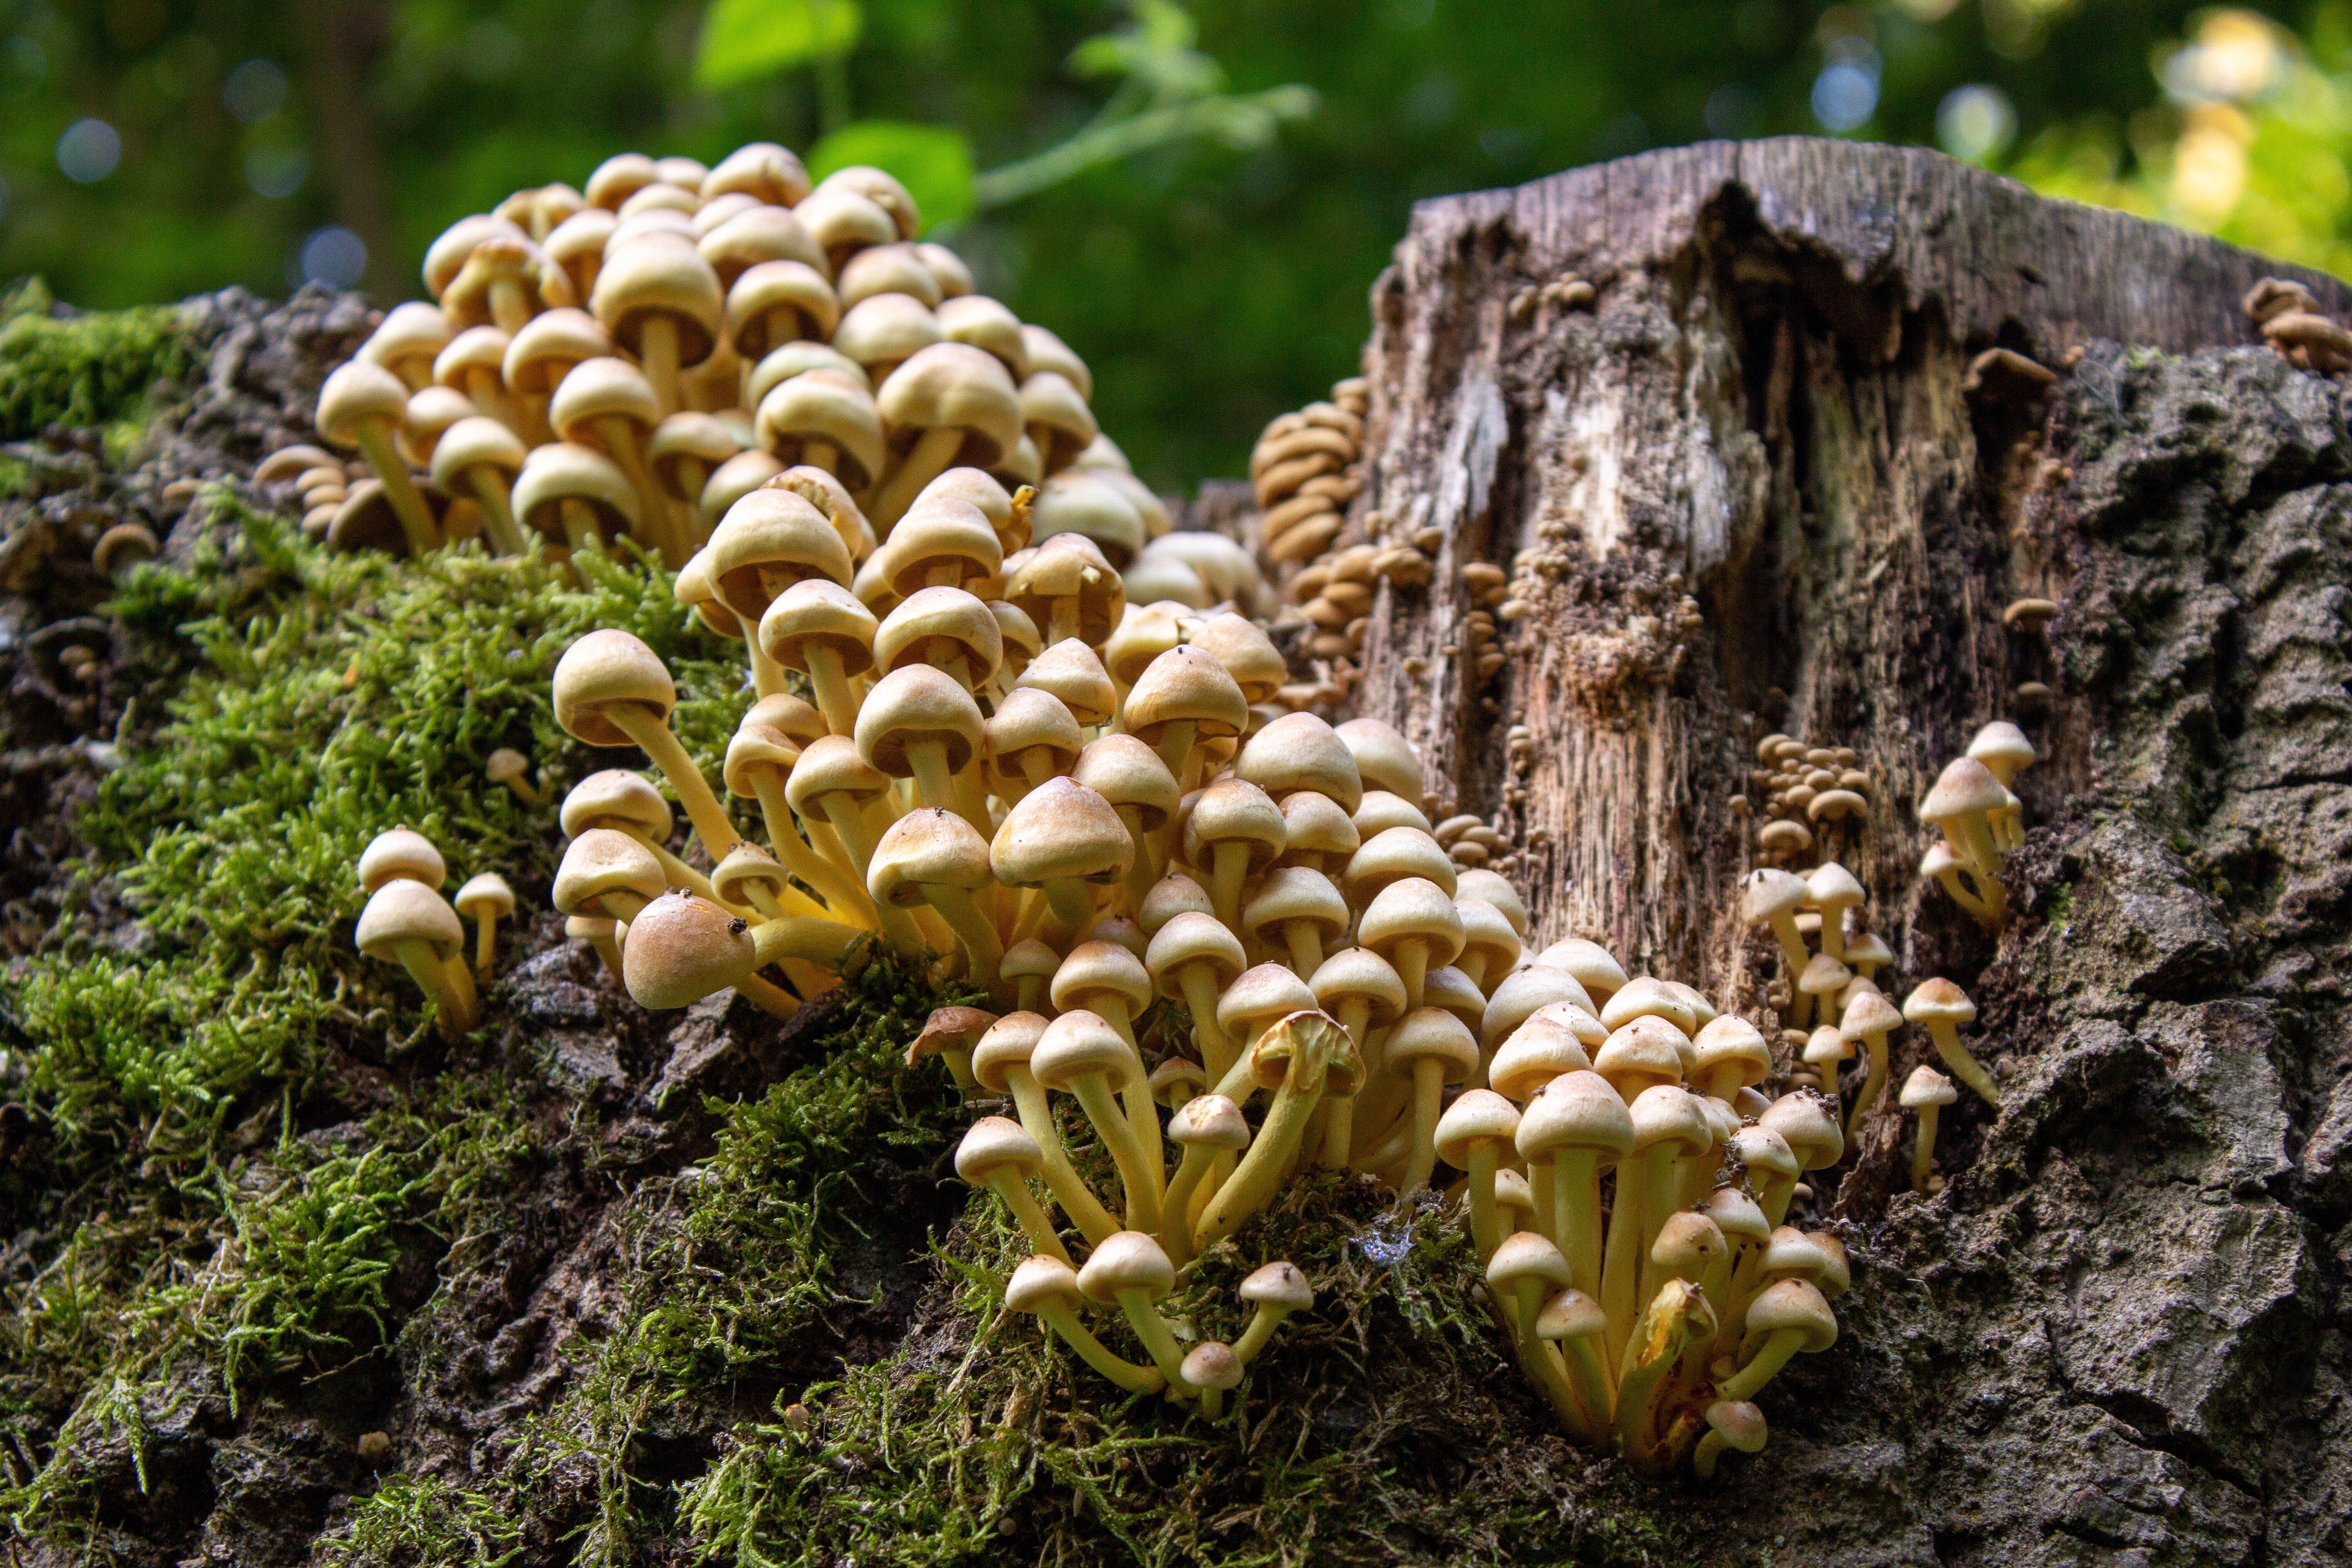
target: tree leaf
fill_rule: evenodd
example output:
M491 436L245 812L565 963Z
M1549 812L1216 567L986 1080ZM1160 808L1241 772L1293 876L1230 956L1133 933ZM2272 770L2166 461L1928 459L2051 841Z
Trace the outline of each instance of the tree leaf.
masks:
M900 181L915 199L926 227L966 217L973 209L973 168L970 143L961 132L949 128L901 121L866 121L851 123L824 139L808 154L807 168L816 179L845 166L867 165L882 168Z
M696 84L715 90L778 72L821 58L846 53L859 40L864 18L858 0L713 0L706 12L694 71Z

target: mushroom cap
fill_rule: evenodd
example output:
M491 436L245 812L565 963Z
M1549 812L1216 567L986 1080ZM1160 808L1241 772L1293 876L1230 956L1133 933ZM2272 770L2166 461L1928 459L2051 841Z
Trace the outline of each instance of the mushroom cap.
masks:
M697 505L704 528L713 526L735 502L784 470L782 462L765 450L751 449L740 452L717 467L708 478Z
M1801 1348L1808 1352L1820 1352L1834 1344L1837 1335L1837 1323L1825 1298L1815 1286L1801 1279L1785 1279L1767 1288L1749 1305L1744 1324L1748 1333L1769 1333L1786 1330L1801 1331L1805 1337Z
M600 535L609 541L637 528L641 514L640 501L624 472L609 458L593 447L567 442L548 443L531 449L513 484L510 503L517 521L551 540L561 542L566 538L561 503L578 500L588 504Z
M1826 819L1864 816L1867 812L1868 803L1864 795L1854 791L1840 787L1822 790L1807 802L1804 809L1809 819L1817 823Z
M1515 1210L1520 1215L1531 1215L1533 1209L1532 1191L1527 1177L1517 1170L1506 1167L1497 1171L1496 1180L1496 1199L1498 1208L1505 1210L1504 1221L1507 1225L1512 1223L1509 1211Z
M1709 1215L1695 1208L1685 1208L1670 1214L1661 1226L1652 1247L1652 1259L1659 1268L1689 1278L1696 1278L1712 1260L1725 1256L1729 1250L1728 1239Z
M1268 873L1240 913L1243 925L1255 937L1271 944L1280 940L1279 929L1293 921L1304 921L1315 927L1318 940L1327 942L1345 931L1352 917L1346 901L1331 880L1318 872L1298 868L1276 868Z
M1478 1066L1478 1044L1471 1031L1452 1014L1441 1008L1424 1005L1407 1013L1393 1026L1382 1048L1382 1062L1402 1069L1424 1060L1435 1060L1443 1067L1443 1083L1449 1087L1465 1082Z
M1423 976L1423 1001L1427 1005L1440 1008L1454 1016L1475 1037L1479 1037L1486 1001L1485 995L1462 970L1450 964L1428 970Z
M1157 831L1177 810L1181 798L1177 783L1158 753L1131 734L1107 734L1087 742L1076 752L1071 775L1076 782L1100 794L1116 807L1130 806L1138 810L1139 823L1146 832ZM1039 689L1017 689L999 706L999 717L1013 710L1017 700L1052 702L1066 716L1067 707Z
M1003 363L985 351L965 343L939 341L936 321L917 302L901 294L877 295L851 308L834 336L837 345L865 363L887 357L901 361L877 391L876 401L890 447L904 453L928 429L961 429L964 434L958 461L983 468L996 465L1022 437L1022 407L1019 395ZM909 305L919 313L931 341L919 344L903 333L887 338L866 331L863 317L897 325ZM869 353L852 346L871 335L875 339Z
M447 879L445 860L436 847L421 835L402 826L379 833L362 851L356 867L362 890L373 893L392 879L405 879L421 882L436 890Z
M1232 1039L1243 1043L1259 1029L1296 1012L1318 1010L1319 1003L1306 983L1281 963L1262 963L1242 973L1228 985L1217 1005L1216 1025Z
M1051 997L1057 1009L1089 1009L1099 1001L1112 998L1125 1005L1131 1017L1148 1005L1155 993L1144 963L1122 945L1111 941L1087 941L1076 945L1057 968L1051 983Z
M1384 790L1417 806L1423 795L1421 763L1417 752L1398 731L1376 718L1354 718L1336 726L1336 732L1353 757L1363 788Z
M1140 1290L1155 1300L1173 1288L1175 1269L1158 1240L1145 1233L1129 1230L1114 1233L1096 1247L1076 1277L1079 1289L1092 1300L1113 1303L1123 1291Z
M1286 823L1284 858L1305 854L1349 857L1360 847L1360 837L1350 816L1328 796L1310 790L1298 790L1288 795L1279 803Z
M1761 1125L1780 1134L1805 1171L1817 1170L1835 1164L1843 1153L1843 1137L1832 1102L1821 1096L1797 1090L1778 1098L1759 1120Z
M1482 1041L1496 1045L1542 1007L1556 1002L1570 1002L1591 1016L1600 1011L1581 984L1566 972L1538 963L1512 972L1494 983L1481 1026Z
M1527 1101L1544 1085L1568 1073L1591 1070L1592 1065L1583 1035L1599 1032L1597 1024L1588 1032L1570 1026L1570 1016L1583 1016L1572 1004L1553 1003L1535 1012L1503 1041L1488 1065L1487 1079L1496 1092L1510 1100Z
M1150 660L1128 694L1121 721L1128 733L1156 748L1171 725L1182 720L1194 723L1196 737L1215 739L1237 736L1247 727L1248 710L1237 680L1213 655L1190 644L1171 647Z
M606 893L619 891L650 902L668 889L661 863L643 843L625 832L601 827L589 829L575 837L563 854L551 890L553 906L563 914L622 918L620 910L603 906L601 900Z
M877 845L869 864L867 887L878 903L908 910L925 903L925 889L933 887L974 891L992 885L988 847L971 825L951 810L919 808L908 812L887 829Z
M717 272L692 242L664 241L649 236L608 246L589 300L589 309L619 345L642 357L646 322L657 315L676 323L677 363L690 367L704 363L717 345L724 313L724 299Z
M1850 1058L1855 1054L1852 1041L1835 1026L1824 1026L1812 1030L1801 1053L1801 1060L1816 1067L1826 1065L1833 1071L1835 1065ZM1824 1078L1825 1086L1832 1081Z
M1194 1387L1224 1391L1237 1387L1244 1378L1245 1368L1232 1347L1220 1342L1209 1341L1196 1345L1185 1357L1179 1371L1184 1383Z
M1543 949L1535 961L1539 964L1562 970L1573 975L1595 999L1603 1003L1629 984L1627 974L1613 955L1599 943L1579 938L1569 938Z
M1660 1084L1643 1090L1629 1106L1636 1152L1662 1144L1671 1145L1681 1153L1694 1156L1704 1152L1713 1144L1713 1132L1700 1097L1675 1084Z
M1005 559L1000 536L982 510L957 495L940 493L918 498L893 529L877 558L886 580L894 592L910 596L927 584L933 574L945 567L964 585L999 575Z
M1042 1015L1032 1011L1018 1011L1002 1016L984 1031L974 1047L971 1061L973 1075L982 1086L999 1095L1010 1091L1010 1069L1027 1067L1049 1021Z
M1474 1147L1481 1143L1510 1144L1515 1139L1521 1118L1517 1109L1501 1095L1489 1089L1474 1089L1464 1091L1441 1116L1435 1132L1435 1151L1440 1159L1459 1169L1467 1170Z
M1287 824L1280 809L1262 789L1239 778L1220 779L1202 793L1185 821L1182 849L1189 863L1206 869L1213 864L1214 847L1231 844L1245 848L1245 875L1255 875L1267 868L1282 851L1286 839Z
M1037 543L1066 534L1080 535L1094 542L1112 569L1124 572L1135 560L1148 540L1146 523L1125 494L1105 478L1084 470L1070 470L1047 479L1030 512L1032 541ZM1053 438L1053 430L1034 421L1029 426L1032 439L1041 435ZM1052 440L1056 453L1067 450L1063 441ZM1060 378L1032 377L1033 385ZM1045 467L1053 467L1051 458L1042 460Z
M1613 1030L1643 1016L1661 1018L1688 1038L1698 1027L1697 1016L1686 1000L1665 983L1649 975L1633 977L1618 989L1601 1007L1598 1016L1604 1026Z
M1953 873L1961 868L1962 863L1948 843L1939 838L1930 846L1923 855L1918 867L1918 875L1923 879L1936 879Z
M1864 902L1866 895L1859 881L1839 862L1829 859L1814 869L1807 879L1811 902L1826 911L1858 906Z
M1823 1259L1823 1267L1820 1277L1814 1282L1826 1297L1836 1299L1851 1288L1851 1260L1843 1243L1826 1231L1806 1232L1807 1237L1819 1250Z
M658 841L667 839L675 825L672 810L656 787L640 774L628 770L606 769L587 775L569 792L560 811L560 826L565 836L575 836L595 826L620 826L635 837Z
M1457 873L1457 897L1476 899L1490 904L1501 913L1524 943L1529 924L1524 903L1507 879L1499 873L1482 868L1464 868Z
M1115 766L1099 766L1092 778L1076 769L1087 744L1076 720L1060 700L1043 690L1023 688L1009 692L983 725L988 778L1000 795L1009 798L1028 788L1023 760L1028 753L1041 750L1045 753L1050 774L1071 777L1117 805L1122 803L1101 784L1126 783L1125 773ZM1149 749L1129 742L1149 756ZM1173 795L1172 779L1166 793ZM1157 824L1146 820L1146 830Z
M404 419L410 393L406 384L390 369L364 359L352 359L331 373L320 388L316 426L322 437L336 446L350 447L356 444L358 428L363 421L384 420L396 426Z
M1307 981L1317 1005L1337 1015L1349 1000L1361 1000L1368 1005L1367 1027L1383 1026L1402 1015L1408 998L1401 977L1387 960L1368 949L1355 946L1329 955Z
M1535 1331L1539 1339L1557 1341L1586 1338L1604 1331L1607 1326L1606 1313L1598 1301L1581 1290L1571 1289L1560 1292L1545 1304L1536 1320Z
M1092 1073L1102 1074L1110 1090L1116 1094L1146 1076L1136 1049L1096 1013L1078 1009L1063 1012L1047 1025L1034 1047L1028 1065L1042 1085L1050 1089L1066 1089L1080 1077Z
M1851 1040L1888 1033L1904 1023L1904 1016L1876 990L1853 991L1845 1005L1840 1023L1841 1031Z
M1938 825L1970 814L1990 812L2005 806L2010 797L2007 789L1982 762L1965 754L1947 765L1916 812L1921 821Z
M394 307L359 349L358 356L398 373L403 363L429 365L456 333L456 327L437 306L425 301L409 301Z
M1037 325L1024 323L1022 331L1025 351L1033 371L1050 370L1066 377L1090 401L1093 389L1091 374L1082 361L1050 330Z
M1205 891L1192 878L1172 871L1154 884L1147 892L1138 914L1139 922L1147 933L1155 934L1179 913L1192 912L1213 915L1213 906Z
M811 649L829 649L840 659L845 674L853 678L866 673L875 664L873 649L879 626L869 609L848 589L824 577L811 577L793 584L774 597L756 625L761 647L771 659L787 668L806 672Z
M740 616L757 624L774 599L796 582L819 577L847 587L855 572L846 546L834 523L803 497L790 489L762 487L748 492L730 505L706 543L707 569L717 595Z
M151 530L137 522L120 522L107 529L92 547L91 563L102 575L110 576L140 562L152 559L160 551L160 542Z
M1738 1087L1751 1087L1769 1077L1773 1067L1769 1046L1754 1026L1737 1015L1725 1014L1704 1025L1693 1039L1698 1074L1711 1076L1716 1069L1736 1061L1740 1068Z
M1117 882L1132 864L1135 847L1115 808L1099 793L1067 779L1056 777L1032 791L1013 806L993 838L991 854L996 877L1009 886L1034 887L1049 880L1079 879L1098 883Z
M879 624L872 645L875 660L885 670L893 670L910 662L926 662L933 654L938 639L945 638L958 646L973 668L975 682L985 683L1001 661L1003 641L1001 626L983 601L958 587L938 586L920 588L894 607Z
M954 1159L958 1177L974 1186L986 1185L997 1173L1009 1172L1021 1180L1034 1175L1043 1165L1043 1151L1019 1122L1001 1116L988 1116L976 1121L960 1142Z
M583 190L590 205L615 210L635 192L661 182L660 171L653 159L642 153L633 152L619 153L604 160L591 174Z
M1796 989L1805 995L1828 995L1842 990L1853 978L1852 971L1840 960L1826 953L1814 953L1796 981Z
M1226 668L1240 686L1247 700L1254 703L1270 700L1288 678L1287 663L1263 629L1243 616L1227 612L1205 616L1189 636L1188 644L1209 653Z
M1730 1242L1762 1245L1769 1240L1771 1228L1759 1204L1736 1185L1716 1187L1699 1205Z
M1957 984L1940 977L1934 977L1924 982L1913 990L1903 1005L1903 1016L1908 1021L1923 1025L1940 1022L1957 1025L1973 1020L1977 1014L1976 1007Z
M756 952L747 922L734 916L718 903L683 892L670 892L651 900L630 925L622 964L625 987L640 1005L656 1010L678 1008L737 983L756 968Z
M1361 839L1368 841L1394 827L1410 827L1423 834L1429 834L1433 828L1431 821L1416 804L1386 790L1368 789L1350 817Z
M1241 1300L1252 1306L1286 1315L1308 1310L1314 1304L1315 1295L1304 1273L1289 1260L1276 1260L1261 1267L1244 1279L1236 1292Z
M1744 923L1756 924L1793 913L1811 900L1811 889L1805 879L1788 872L1768 868L1752 870L1742 882L1740 914Z
M1760 1126L1744 1126L1730 1139L1730 1151L1750 1173L1792 1181L1802 1173L1803 1167L1786 1140L1775 1129Z
M1201 1064L1184 1057L1170 1056L1151 1069L1149 1079L1150 1090L1154 1102L1172 1111L1180 1110L1193 1099L1208 1092L1205 1070Z
M892 777L912 777L916 772L913 749L929 743L942 747L949 770L961 773L983 746L984 721L971 692L942 669L925 664L906 666L891 671L867 691L856 715L855 738L860 754L872 765Z
M911 296L928 308L937 306L943 299L937 276L910 244L898 242L865 248L846 261L836 279L842 302L846 306L877 294L895 292Z
M1630 1101L1654 1086L1679 1084L1686 1070L1685 1051L1696 1057L1692 1042L1665 1019L1644 1014L1612 1031L1593 1058L1594 1070Z
M456 421L445 429L434 448L431 471L435 483L454 494L463 493L465 477L477 468L493 469L510 483L528 459L529 450L518 436L497 420L475 414Z
M1450 902L1459 888L1456 869L1450 858L1429 832L1401 825L1365 837L1360 848L1350 858L1342 879L1351 901L1367 902L1393 882L1414 877L1436 884ZM1357 823L1360 835L1364 824Z
M1182 975L1188 966L1204 963L1210 966L1212 984L1221 987L1228 984L1248 966L1244 952L1238 939L1210 913L1185 910L1168 919L1151 937L1144 963L1160 994L1175 999L1183 996Z
M914 1066L923 1058L953 1048L970 1049L998 1021L997 1016L975 1006L952 1005L933 1009L915 1041L908 1046L906 1065Z
M785 784L788 801L795 814L827 821L820 802L831 795L845 795L859 806L882 795L889 787L889 778L861 758L850 736L826 735L806 745Z
M576 363L555 385L548 410L549 420L562 439L601 449L604 444L599 422L610 418L625 419L644 436L657 426L663 415L652 384L635 364L615 355L606 355Z
M1464 923L1449 889L1422 877L1405 877L1384 885L1365 908L1358 922L1359 942L1395 963L1394 955L1407 941L1423 943L1428 968L1449 964L1461 953L1465 940Z
M1029 369L1026 349L1020 331L1020 321L1010 309L992 298L972 293L949 293L934 310L934 319L945 341L969 344L994 354L1015 382L1026 377ZM918 247L922 251L943 250L943 247Z
M699 194L706 202L724 194L742 192L760 201L789 206L807 195L811 184L800 159L788 150L771 142L753 142L738 148L710 168L700 183Z
M436 958L445 961L462 949L466 935L456 913L435 889L418 881L403 878L388 880L372 893L356 924L355 945L366 957L392 961L398 945L414 942L429 943Z
M1203 1146L1237 1152L1245 1149L1251 1141L1251 1130L1237 1103L1223 1095L1204 1092L1188 1100L1171 1118L1167 1131L1170 1140L1185 1146Z
M482 872L462 885L454 900L454 907L459 914L478 918L503 918L512 912L516 900L511 889L502 877L495 872Z
M1016 687L1047 691L1063 700L1081 726L1090 727L1106 722L1117 709L1116 690L1093 649L1077 638L1068 638L1043 650L1026 667L1014 683Z
M1929 1067L1923 1065L1915 1068L1906 1081L1899 1096L1899 1102L1903 1108L1914 1110L1932 1106L1940 1107L1957 1102L1958 1094L1949 1079Z
M1894 963L1895 955L1881 936L1874 932L1865 931L1847 942L1844 959L1851 966L1888 964Z
M1322 794L1351 813L1361 802L1362 785L1352 752L1328 722L1307 711L1286 713L1248 737L1235 763L1237 775L1276 798L1299 789Z
M2005 787L2016 773L2031 767L2038 759L2038 752L2021 729L2008 721L1993 721L1980 729L1969 745L1966 754L1982 763Z
M761 395L756 406L754 429L761 445L773 453L800 452L810 441L830 442L846 478L862 488L881 474L887 464L880 417L865 385L838 372L819 366L780 380Z
M631 634L613 628L600 628L577 638L560 659L552 679L554 713L559 724L576 739L591 746L617 747L634 743L609 716L609 710L625 704L647 711L656 721L666 721L677 700L676 688L667 668L650 647Z
M1121 913L1113 913L1098 918L1080 940L1108 942L1123 948L1139 961L1143 959L1149 948L1149 940L1139 922Z
M1010 1310L1034 1314L1045 1310L1074 1310L1085 1298L1076 1271L1066 1263L1046 1255L1030 1257L1016 1268L1006 1288L1005 1301Z
M1563 1150L1584 1149L1598 1151L1606 1164L1633 1152L1636 1135L1631 1113L1616 1089L1596 1073L1576 1069L1554 1079L1534 1093L1522 1111L1516 1137L1518 1153L1531 1160L1553 1158Z
M1505 1238L1488 1262L1486 1278L1489 1289L1499 1294L1515 1291L1519 1285L1529 1282L1564 1289L1572 1285L1572 1273L1565 1257L1555 1244L1536 1232L1519 1231Z
M1020 384L1018 396L1024 426L1038 447L1047 472L1059 474L1100 432L1085 397L1066 377L1051 369L1034 370ZM1135 548L1141 548L1141 520L1137 518ZM1113 496L1118 492L1104 486Z
M1769 1435L1768 1424L1760 1409L1752 1403L1717 1400L1706 1406L1705 1417L1709 1426L1726 1446L1742 1453L1752 1454L1759 1452L1766 1446Z

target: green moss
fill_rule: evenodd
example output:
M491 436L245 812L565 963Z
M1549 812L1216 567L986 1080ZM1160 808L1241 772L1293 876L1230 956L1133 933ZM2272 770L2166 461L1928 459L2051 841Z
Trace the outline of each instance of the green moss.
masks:
M184 377L197 363L176 307L148 307L58 319L50 315L50 296L38 279L32 279L0 296L0 440L20 440L35 436L52 422L88 427L118 421L138 407L156 382Z
M521 1524L482 1493L459 1489L436 1479L394 1478L357 1506L347 1531L326 1542L319 1561L329 1568L501 1568L520 1552Z

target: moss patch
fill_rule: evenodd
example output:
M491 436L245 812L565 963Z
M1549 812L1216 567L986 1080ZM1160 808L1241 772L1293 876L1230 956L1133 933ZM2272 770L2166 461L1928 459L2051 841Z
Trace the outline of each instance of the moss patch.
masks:
M0 440L25 440L54 422L79 426L108 426L136 409L158 380L183 378L197 363L179 311L173 307L148 307L58 319L51 314L52 298L38 279L30 279L0 296ZM0 494L9 477L0 469Z

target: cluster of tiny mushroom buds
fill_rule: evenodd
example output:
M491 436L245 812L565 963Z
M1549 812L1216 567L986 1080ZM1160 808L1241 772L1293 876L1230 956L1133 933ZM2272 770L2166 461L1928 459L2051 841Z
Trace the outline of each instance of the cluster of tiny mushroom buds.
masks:
M904 186L878 168L845 167L813 185L796 156L773 143L751 143L710 168L690 159L621 154L598 166L581 192L561 184L516 193L494 213L460 218L427 250L423 277L433 300L399 305L321 389L316 427L331 447L359 449L363 467L305 446L272 456L257 478L299 490L306 527L339 545L415 553L478 534L494 554L610 549L623 537L674 569L688 562L737 500L794 468L821 474L885 535L932 480L955 466L982 470L1004 491L1037 485L1035 538L1067 532L1088 538L1112 572L1145 564L1149 595L1202 608L1226 598L1236 563L1185 547L1150 548L1171 525L1165 510L1095 424L1090 371L1058 337L982 294L952 250L917 239L921 217Z
M2023 843L2021 805L2010 787L2016 776L2033 764L2038 755L2030 740L2014 723L1997 720L1979 730L1962 756L1948 764L1918 809L1919 819L1939 830L1940 839L1927 849L1919 865L1920 879L1937 883L1947 894L1990 931L1999 931L2007 922L2008 908L2000 873L2002 859Z
M1766 862L1779 866L1823 862L1853 854L1865 827L1874 785L1853 748L1815 746L1776 731L1759 740L1755 749L1757 766L1748 776L1756 796L1735 795L1730 803L1736 815L1756 820L1756 844Z
M448 875L443 857L429 839L401 826L379 834L362 853L357 868L360 885L369 897L357 924L354 943L365 956L401 965L436 1006L437 1028L451 1042L471 1030L479 1019L476 980L487 978L495 965L497 922L512 913L516 900L509 886L495 872L479 873L461 886L453 907L439 892ZM460 916L475 920L477 930L470 960Z
M2241 301L2247 315L2261 331L2267 344L2299 369L2332 375L2352 370L2352 330L2321 311L2315 297L2303 284L2290 279L2265 278L2257 282Z

